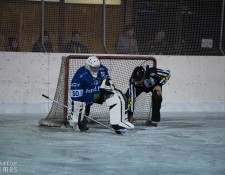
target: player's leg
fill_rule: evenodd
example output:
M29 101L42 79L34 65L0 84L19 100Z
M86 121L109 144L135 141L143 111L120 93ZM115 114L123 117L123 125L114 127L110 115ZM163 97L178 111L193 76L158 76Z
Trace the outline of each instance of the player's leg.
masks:
M84 106L83 106L85 109L85 111L83 115L79 118L78 122L78 126L80 130L81 131L85 131L89 129L89 127L87 127L88 121L86 117L84 116L89 116L90 112L90 109L91 105L87 104Z
M89 116L90 112L91 105L87 104L86 103L85 110L85 115L88 116Z
M85 125L87 125L87 121L85 117L84 118L84 114L86 109L86 104L84 102L74 101L73 100L73 105L72 109L73 109L72 113L68 120L70 125L71 126L75 129L73 130L84 131L88 130L88 127Z
M133 118L133 112L132 108L133 108L135 102L135 98L132 100L130 99L134 97L130 97L130 90L129 88L125 94L127 104L128 108L128 121L131 122L132 122ZM133 104L132 102L133 100Z
M127 97L128 109L128 121L131 122L133 121L133 115L135 108L135 101L136 99L141 93L146 91L146 89L142 87L138 87L138 86L132 89L128 89L126 93L125 92L126 99ZM134 99L131 99L132 98Z
M82 121L78 121L78 124L80 131L85 131L89 129L88 125L87 127L88 122L87 118L89 116L91 108L91 104L89 104L85 103L87 104L83 107L85 108L84 116L79 119ZM85 117L86 115L87 117Z
M161 106L162 100L162 96L157 94L157 93L155 90L152 94L152 121L157 122L159 122L161 118L160 113Z
M162 100L162 96L157 94L157 92L155 91L153 92L152 93L152 117L150 121L148 121L150 120L146 121L146 126L154 126L156 127L158 122L160 122L161 116L160 112Z
M110 112L110 123L113 129L117 130L122 129L133 129L134 127L129 121L128 123L127 116L127 104L126 99L124 95L121 91L117 90L114 90L112 95L111 93L106 100L106 103L109 108Z

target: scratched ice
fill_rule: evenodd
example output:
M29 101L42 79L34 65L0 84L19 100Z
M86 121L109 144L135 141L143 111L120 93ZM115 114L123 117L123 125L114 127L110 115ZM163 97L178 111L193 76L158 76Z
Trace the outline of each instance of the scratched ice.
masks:
M152 174L157 175L220 175L225 174L225 113L162 113L162 120L159 127L154 128L144 127L146 130L136 130L130 131L123 136L117 135L109 130L92 128L87 132L75 132L71 129L49 128L38 126L38 120L45 117L42 115L35 114L0 114L0 174L8 174L9 168L13 168L11 174L24 175L150 175Z

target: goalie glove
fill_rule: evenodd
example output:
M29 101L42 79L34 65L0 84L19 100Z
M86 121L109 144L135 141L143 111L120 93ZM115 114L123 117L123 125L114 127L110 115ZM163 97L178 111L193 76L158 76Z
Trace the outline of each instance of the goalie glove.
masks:
M103 80L101 85L100 88L105 90L108 91L112 92L115 88L115 86L112 81L113 80L111 80L107 78L108 79L105 79Z
M106 81L106 85L110 86L112 89L115 89L115 86L111 79L107 79Z

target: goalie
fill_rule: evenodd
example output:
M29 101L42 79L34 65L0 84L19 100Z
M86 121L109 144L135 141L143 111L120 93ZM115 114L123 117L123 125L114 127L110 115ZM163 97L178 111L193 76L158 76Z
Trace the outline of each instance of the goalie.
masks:
M100 63L99 59L95 56L91 56L86 60L86 64L78 69L75 74L72 80L71 84L70 95L72 100L73 108L73 113L70 117L69 122L71 126L75 129L77 128L81 131L85 131L89 129L87 126L88 121L84 116L89 116L91 104L95 103L101 104L105 101L107 106L109 107L110 113L110 123L112 127L115 131L123 129L133 129L134 127L127 119L127 107L126 103L125 98L121 91L117 90L114 86L110 78L109 79L108 69Z

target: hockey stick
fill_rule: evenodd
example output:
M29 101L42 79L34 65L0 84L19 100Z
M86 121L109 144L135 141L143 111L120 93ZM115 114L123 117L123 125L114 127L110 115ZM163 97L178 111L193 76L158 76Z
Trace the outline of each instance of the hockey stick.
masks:
M113 131L118 134L122 134L122 135L124 134L120 131L115 130L112 128L94 119L88 116L84 116L91 120L99 124L100 125L104 126L106 128L111 129L109 130ZM63 104L55 100L50 98L47 96L43 94L42 95L42 96L49 100L54 102L66 108L72 113L73 113L72 108L70 108L70 107Z

